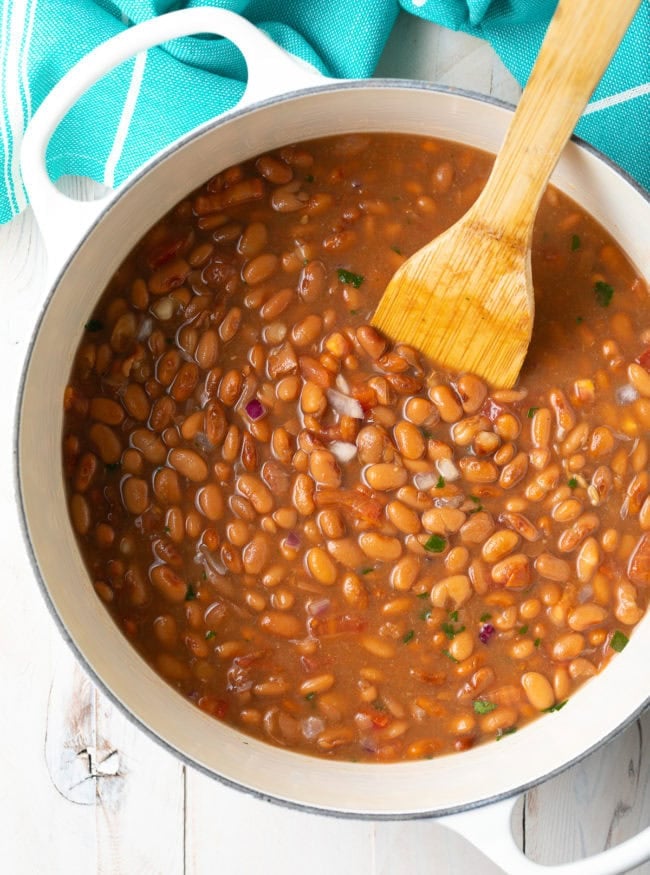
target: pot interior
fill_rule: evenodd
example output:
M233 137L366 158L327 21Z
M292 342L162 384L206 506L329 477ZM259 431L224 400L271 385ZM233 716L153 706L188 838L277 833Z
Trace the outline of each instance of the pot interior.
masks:
M458 141L492 152L498 149L512 114L506 108L462 94L442 92L425 85L376 81L323 87L265 103L210 124L164 154L128 184L71 258L49 299L32 346L24 378L18 429L19 484L25 527L36 571L64 632L95 679L140 725L192 764L248 790L294 804L330 812L377 817L440 814L507 795L541 780L583 755L622 726L646 705L647 695L641 670L650 660L650 617L643 619L625 651L615 658L604 673L584 685L560 712L544 717L497 745L489 743L468 751L424 762L372 765L318 760L275 748L243 735L194 708L157 676L128 644L91 587L68 518L61 463L62 400L72 361L85 324L108 280L133 245L153 223L206 178L235 162L288 143L343 132L388 131L428 135ZM642 275L650 280L650 252L645 231L650 225L650 206L638 189L589 149L571 142L552 179L555 184L594 216L618 241Z

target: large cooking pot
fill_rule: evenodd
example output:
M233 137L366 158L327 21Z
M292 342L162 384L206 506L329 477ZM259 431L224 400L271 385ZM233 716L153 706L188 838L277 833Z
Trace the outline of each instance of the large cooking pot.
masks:
M28 191L44 236L54 277L25 363L16 429L18 490L26 540L37 579L63 633L92 677L145 731L191 765L234 786L286 804L327 813L376 819L433 816L466 835L507 871L518 874L541 869L519 853L510 834L509 817L518 794L585 756L638 716L648 703L647 667L650 662L650 615L639 624L626 648L603 673L585 684L561 711L540 719L507 740L425 762L371 765L315 759L266 745L218 722L191 705L156 674L128 644L91 587L68 519L61 461L62 397L83 324L115 269L146 229L208 176L238 161L284 144L338 132L389 131L425 134L459 141L496 152L512 115L507 107L464 93L440 90L424 83L395 80L341 82L328 80L284 52L246 21L223 10L196 9L176 12L126 31L94 51L63 79L39 109L25 137L22 167ZM176 36L210 31L230 38L244 53L250 80L240 106L170 146L101 204L72 202L56 191L45 172L44 153L53 129L73 102L101 75L134 53ZM650 204L632 181L586 145L573 141L567 148L552 179L610 231L642 273L650 280L650 249L647 244ZM624 844L587 861L552 868L558 872L610 873L622 871L650 858L650 828Z

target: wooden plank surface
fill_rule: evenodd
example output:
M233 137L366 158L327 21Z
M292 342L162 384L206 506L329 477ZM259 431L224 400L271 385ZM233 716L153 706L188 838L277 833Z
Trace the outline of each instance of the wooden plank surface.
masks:
M0 715L0 872L15 875L45 872L49 875L136 875L201 875L205 873L296 873L353 875L465 875L470 872L497 875L501 871L465 841L431 821L380 823L341 820L288 810L233 791L180 764L137 729L95 689L76 662L48 614L22 547L13 491L11 411L0 430L0 548L5 561L0 597L0 688L4 697ZM515 833L533 860L550 863L581 857L625 838L650 822L650 714L646 714L617 738L573 768L528 793L515 812ZM454 34L401 14L378 71L381 75L420 78L494 95L513 103L519 88L486 45L464 35ZM43 291L44 253L30 212L0 230L0 274L6 306L0 325L0 352L5 390L15 399L22 360ZM650 875L650 863L635 869L635 875ZM82 193L92 188L79 180L72 186Z

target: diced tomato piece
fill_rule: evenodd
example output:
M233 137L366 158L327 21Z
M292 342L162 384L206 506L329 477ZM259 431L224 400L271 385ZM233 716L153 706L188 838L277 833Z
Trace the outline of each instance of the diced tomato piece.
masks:
M647 370L650 371L650 347L648 347L638 356L636 360L638 364L639 364Z
M216 718L223 719L226 715L228 711L228 704L227 700L210 695L204 695L197 702L198 706L207 713Z

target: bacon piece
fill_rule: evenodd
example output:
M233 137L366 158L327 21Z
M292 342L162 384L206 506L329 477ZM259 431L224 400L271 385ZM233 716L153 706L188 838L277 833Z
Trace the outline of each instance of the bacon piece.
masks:
M314 498L317 507L324 507L334 505L353 514L357 518L375 524L379 522L382 516L384 507L382 503L375 498L360 491L354 490L323 489L316 492Z

